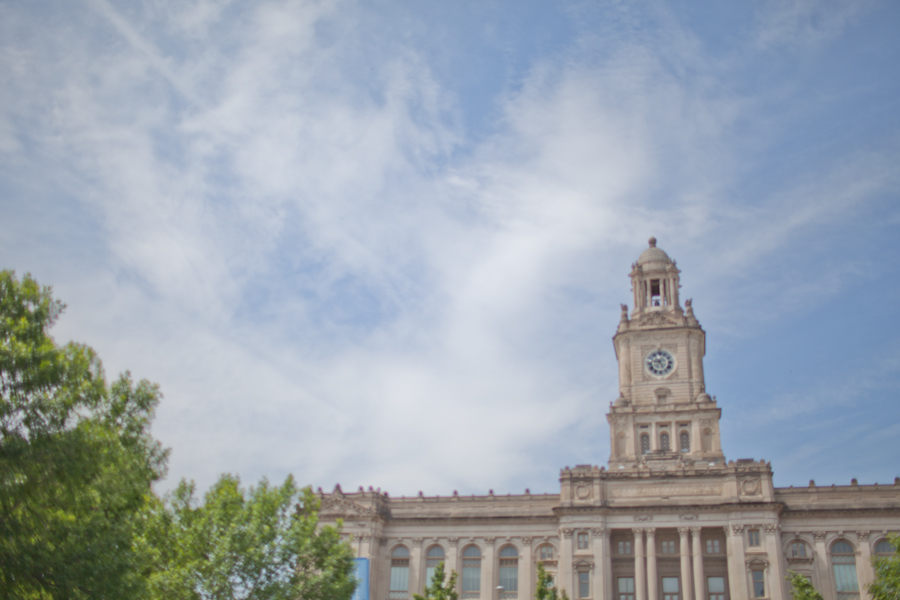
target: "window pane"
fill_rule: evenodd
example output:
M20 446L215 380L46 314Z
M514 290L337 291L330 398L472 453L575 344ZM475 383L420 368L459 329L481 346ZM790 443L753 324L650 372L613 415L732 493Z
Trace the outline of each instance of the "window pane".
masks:
M834 567L836 586L838 592L858 592L859 588L857 580L856 569L855 564L835 564Z
M463 560L462 579L462 591L467 592L480 591L480 560L475 559Z
M708 587L711 594L715 593L718 594L725 592L725 586L724 577L708 577Z
M660 437L660 445L661 449L665 451L669 451L670 447L670 441L668 433L663 433Z
M752 574L754 593L754 597L759 598L765 597L764 574L762 571L753 571Z
M391 568L390 591L407 591L408 589L409 566L392 566Z
M634 578L628 577L620 577L618 580L618 588L620 593L634 594Z
M515 547L511 546L506 546L501 550L499 555L501 558L506 557L511 557L515 558L518 557L518 553Z
M517 585L518 571L517 566L500 566L499 573L499 583L504 589L504 591L517 591L518 589Z
M640 438L641 450L643 454L649 453L650 449L650 440L648 434L641 434Z
M663 577L662 580L663 588L663 592L673 594L678 593L679 589L679 581L677 577Z
M879 554L889 554L893 553L893 548L888 540L881 540L876 544L875 548L875 552Z
M752 529L748 531L748 542L749 546L760 546L760 533L758 529Z
M588 548L588 533L579 533L577 537L577 545L578 549L584 549Z
M832 553L837 554L853 554L853 550L852 546L848 543L843 541L837 541L832 546Z
M554 555L552 546L545 545L540 547L540 560L552 560Z
M409 558L409 553L408 549L402 546L398 546L392 553L392 557L397 558Z
M430 558L444 558L444 553L443 549L439 546L434 546L428 550L427 557Z
M463 555L464 557L475 558L480 558L481 554L479 548L476 546L469 546L464 550Z
M589 581L589 572L578 572L579 590L579 598L590 598Z
M680 435L680 446L681 452L690 452L690 437L688 432L684 431Z

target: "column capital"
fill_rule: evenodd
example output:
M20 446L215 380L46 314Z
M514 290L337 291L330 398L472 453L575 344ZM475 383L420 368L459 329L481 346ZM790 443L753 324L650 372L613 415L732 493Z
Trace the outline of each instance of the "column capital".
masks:
M859 540L868 540L870 535L870 531L858 531L857 534Z
M683 537L688 537L689 534L692 528L684 527L677 528L680 537L685 538Z
M764 527L765 532L769 534L777 534L780 529L780 524L775 523L777 524L766 524Z
M521 538L524 546L529 547L531 546L532 541L532 537L527 536Z
M651 527L652 528L645 528L645 532L648 537L655 537L655 533L656 529Z
M596 527L591 529L591 531L592 535L597 536L603 536L608 535L608 530L602 527Z
M815 532L813 533L815 541L820 541L824 542L827 536L827 532Z
M419 537L413 539L413 545L417 547L421 547L423 542L423 538Z
M570 528L565 528L560 530L562 534L562 535L565 539L569 539L573 537L574 529Z
M646 529L644 528L632 528L632 531L636 536L645 533Z
M690 530L693 537L698 538L700 537L702 528L700 527L691 527Z
M736 524L731 526L731 530L734 535L740 535L744 532L744 527L745 526ZM728 530L726 526L726 534Z

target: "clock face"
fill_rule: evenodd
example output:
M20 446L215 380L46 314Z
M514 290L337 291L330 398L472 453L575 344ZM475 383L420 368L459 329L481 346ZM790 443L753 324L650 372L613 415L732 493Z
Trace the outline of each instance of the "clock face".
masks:
M675 360L671 353L665 350L659 349L651 352L645 357L644 362L645 367L649 373L655 376L665 376L673 371L675 364Z

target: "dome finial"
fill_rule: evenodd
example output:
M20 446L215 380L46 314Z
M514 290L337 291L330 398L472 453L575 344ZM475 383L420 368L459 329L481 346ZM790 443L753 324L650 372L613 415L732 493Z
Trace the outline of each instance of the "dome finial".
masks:
M655 237L651 236L648 241L649 241L649 245L651 248L655 248L656 246L657 241Z

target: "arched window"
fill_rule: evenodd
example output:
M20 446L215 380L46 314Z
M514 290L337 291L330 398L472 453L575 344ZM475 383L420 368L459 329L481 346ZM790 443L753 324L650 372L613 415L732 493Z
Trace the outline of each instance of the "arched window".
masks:
M650 439L648 433L642 433L640 436L641 453L646 454L650 452Z
M840 540L831 545L832 562L838 600L859 600L859 587L857 577L854 549L848 542Z
M499 585L503 587L504 592L518 592L518 553L515 547L511 546L506 546L500 550L499 571Z
M408 598L409 567L409 550L403 546L397 546L392 553L389 598L394 599L404 599Z
M893 555L894 549L890 542L886 539L882 539L876 543L875 548L875 554L881 556L887 557Z
M481 564L481 552L477 546L469 546L463 551L462 582L462 588L463 598L478 598L477 594L480 590Z
M690 436L688 431L680 431L680 450L682 453L686 453L690 452Z
M663 432L660 436L660 447L662 451L668 452L670 449L670 437L667 432Z
M426 572L425 587L430 586L433 578L436 567L446 558L443 549L439 546L432 546L428 551L426 557Z

